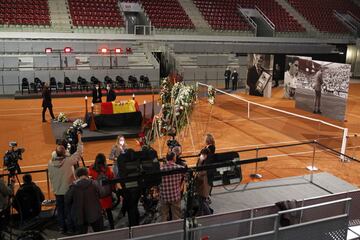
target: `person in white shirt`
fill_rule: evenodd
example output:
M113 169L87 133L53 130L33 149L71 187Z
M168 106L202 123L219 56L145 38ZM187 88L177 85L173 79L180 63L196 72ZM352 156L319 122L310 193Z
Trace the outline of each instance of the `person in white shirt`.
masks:
M284 94L284 98L293 99L295 96L296 89L297 77L299 69L299 58L295 57L289 59L289 67L288 71L285 72L284 77L284 85L285 89Z

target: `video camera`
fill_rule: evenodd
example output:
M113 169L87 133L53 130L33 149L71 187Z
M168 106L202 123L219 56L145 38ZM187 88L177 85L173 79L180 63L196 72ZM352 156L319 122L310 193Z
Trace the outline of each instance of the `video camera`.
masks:
M18 163L18 160L22 160L22 154L25 150L24 148L20 148L14 149L17 147L17 143L15 142L9 142L9 147L11 147L11 149L6 152L3 158L4 162L4 164L9 172L10 176L14 176L17 173L21 173L21 169Z
M61 144L62 145L68 150L70 154L71 154L75 153L77 149L77 145L79 140L78 138L78 135L79 131L82 135L83 130L87 125L86 123L81 125L72 126L68 128L64 135L64 139Z

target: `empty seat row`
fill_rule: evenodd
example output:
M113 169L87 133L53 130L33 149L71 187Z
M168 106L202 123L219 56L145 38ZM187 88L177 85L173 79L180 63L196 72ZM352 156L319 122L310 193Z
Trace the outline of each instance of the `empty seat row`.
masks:
M116 0L89 0L85 1L81 0L68 0L69 12L74 26L104 27L121 27L125 26L123 18L120 13Z
M341 0L343 1L335 0L319 0L315 1L311 0L288 0L289 3L301 14L314 26L319 30L324 32L337 33L348 33L348 31L344 25L336 18L334 14L334 9L340 13L345 13L350 12L358 18L360 18L360 8L350 0Z

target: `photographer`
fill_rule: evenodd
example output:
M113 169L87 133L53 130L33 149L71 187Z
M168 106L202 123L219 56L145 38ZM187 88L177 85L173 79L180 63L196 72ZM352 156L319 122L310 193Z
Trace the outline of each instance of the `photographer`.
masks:
M65 147L61 145L57 145L56 150L52 154L52 158L49 162L48 167L49 176L56 200L56 205L59 227L60 232L66 232L67 229L65 219L66 221L66 212L64 200L64 196L67 191L74 180L73 170L73 166L77 164L81 160L81 156L83 152L83 144L81 138L81 134L78 130L77 135L78 140L76 152L71 155L67 153Z

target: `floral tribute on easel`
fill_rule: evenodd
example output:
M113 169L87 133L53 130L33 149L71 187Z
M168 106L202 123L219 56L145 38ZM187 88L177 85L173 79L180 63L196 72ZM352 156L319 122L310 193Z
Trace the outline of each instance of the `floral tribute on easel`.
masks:
M208 86L207 96L208 98L208 102L213 105L214 103L215 105L215 98L216 92L214 87L210 85L211 86Z
M189 86L173 77L168 77L163 79L161 86L160 94L160 98L161 110L159 114L154 116L151 128L148 128L148 131L144 131L143 140L143 144L148 145L154 142L156 137L171 136L179 134L189 123L191 114L193 110L194 105L197 98L197 89L193 86Z

